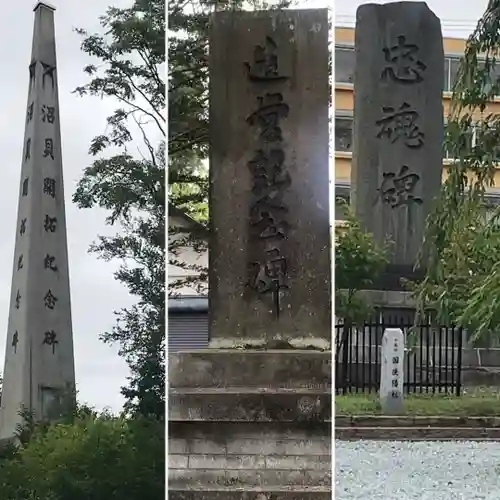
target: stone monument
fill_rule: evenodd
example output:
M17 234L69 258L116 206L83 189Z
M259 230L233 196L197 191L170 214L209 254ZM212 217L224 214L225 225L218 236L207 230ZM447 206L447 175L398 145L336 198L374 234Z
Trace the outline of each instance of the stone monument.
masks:
M211 243L209 258L209 296L210 338L212 347L260 346L278 341L291 343L297 347L329 347L331 340L331 269L330 262L331 240L329 218L329 182L328 105L331 99L328 83L328 30L323 12L297 10L274 15L264 12L223 14L214 17L210 49L210 105L211 153L210 157Z
M357 9L355 40L356 62L354 82L353 164L351 173L352 199L356 214L364 228L373 234L376 242L381 245L389 243L390 264L383 279L373 284L376 289L396 290L401 287L400 278L415 278L414 267L422 244L426 219L440 190L442 175L443 113L442 96L444 80L444 55L440 21L424 2L396 2L383 4L364 4Z
M19 193L18 218L16 229L15 248L0 415L0 438L12 438L21 419L18 413L23 407L34 412L36 418L50 418L56 402L61 402L63 397L74 397L75 377L73 346L62 164L54 20L54 8L44 3L38 3L34 10L35 16L31 63L29 67L29 85Z
M404 362L405 348L405 340L402 330L398 328L389 328L384 331L382 340L381 359L380 398L382 408L385 414L392 415L402 414L403 408Z
M254 499L299 500L331 499L331 350L331 317L328 149L328 109L331 98L328 83L328 18L326 9L264 12L218 12L211 18L210 58L211 196L210 281L211 349L173 354L169 364L169 499Z

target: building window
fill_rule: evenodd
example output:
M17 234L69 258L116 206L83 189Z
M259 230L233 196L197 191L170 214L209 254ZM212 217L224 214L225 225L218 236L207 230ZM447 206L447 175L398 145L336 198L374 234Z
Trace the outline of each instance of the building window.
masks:
M450 92L453 90L453 86L459 70L460 64L460 59L456 58L450 58L449 61L450 68L449 73L448 86L444 88Z
M335 52L335 81L341 83L348 83L353 84L354 82L355 55L354 48L346 48L336 47Z
M352 129L353 121L352 117L336 117L335 122L335 151L352 152L352 136L353 134Z

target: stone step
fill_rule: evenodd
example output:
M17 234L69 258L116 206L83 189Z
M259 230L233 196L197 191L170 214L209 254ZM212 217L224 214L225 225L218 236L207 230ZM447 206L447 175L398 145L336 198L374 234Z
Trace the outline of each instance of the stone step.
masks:
M332 395L330 390L318 389L245 389L225 388L215 389L183 388L169 390L169 421L202 421L235 422L273 422L330 421L331 417Z
M434 441L455 440L475 440L480 441L491 440L500 441L500 428L462 427L392 427L341 427L335 426L335 439L342 440L395 440L399 441L404 440L430 440Z
M471 428L475 427L484 428L500 428L500 417L492 416L466 417L440 416L394 416L375 415L371 416L335 416L335 425L337 428L350 427L444 427L462 427Z
M245 491L249 488L291 489L296 488L303 489L314 487L324 490L331 489L332 481L332 470L304 470L248 469L168 469L168 481L169 489L178 490L220 489L231 488Z
M290 489L278 488L263 489L262 487L241 489L229 487L225 489L218 489L214 490L208 489L190 490L182 489L175 489L169 488L168 493L169 500L331 500L332 496L332 490L319 487L297 488Z
M183 352L169 358L169 388L183 388L204 387L209 388L232 387L265 387L305 389L317 388L331 390L331 369L332 355L331 351L289 350L228 350L207 349L190 352Z

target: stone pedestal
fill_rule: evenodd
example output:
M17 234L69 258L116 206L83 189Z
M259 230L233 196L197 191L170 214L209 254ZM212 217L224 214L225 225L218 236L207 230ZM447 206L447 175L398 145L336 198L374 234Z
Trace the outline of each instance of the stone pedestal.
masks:
M223 499L326 500L331 498L331 352L301 351L238 351L202 350L195 352L174 354L169 359L169 496L171 500L188 499L219 500Z

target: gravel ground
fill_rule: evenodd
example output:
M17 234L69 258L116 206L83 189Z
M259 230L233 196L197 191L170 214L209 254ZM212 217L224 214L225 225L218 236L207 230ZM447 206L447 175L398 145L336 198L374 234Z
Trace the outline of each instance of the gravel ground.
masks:
M335 500L342 500L487 500L500 500L500 442L439 442L425 441L419 442L367 441L335 441Z

